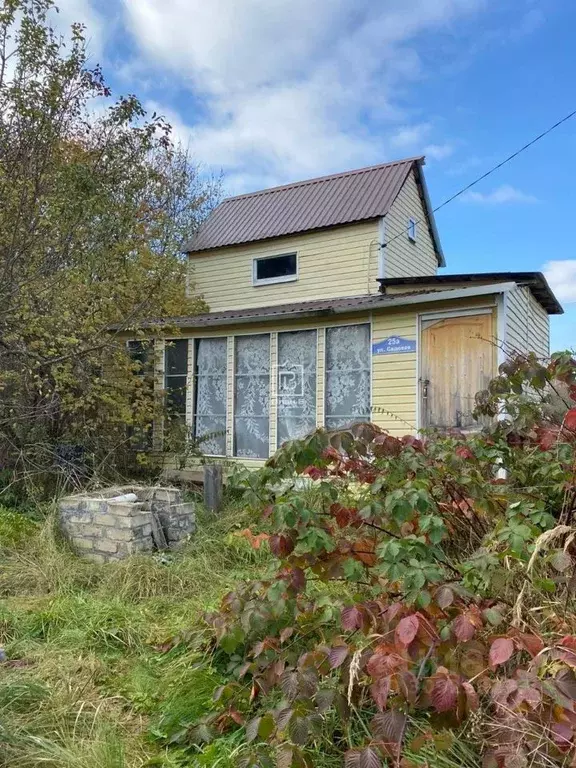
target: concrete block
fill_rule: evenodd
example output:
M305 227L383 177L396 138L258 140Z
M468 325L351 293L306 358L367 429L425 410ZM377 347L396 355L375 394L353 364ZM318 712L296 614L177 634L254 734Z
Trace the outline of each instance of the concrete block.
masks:
M74 537L70 540L74 547L84 550L92 549L93 547L94 541L91 539L79 537Z
M134 502L130 503L122 502L108 502L108 512L121 516L128 517L136 515L134 514L139 514L143 511L145 511L147 506L145 502Z
M103 538L99 538L94 541L94 548L99 551L110 553L116 553L118 548L116 542L109 539Z
M105 526L113 526L111 527L119 526L118 518L114 515L108 514L102 514L94 518L94 522L96 522L100 525Z
M158 488L154 490L153 497L155 501L162 501L171 503L179 503L181 500L181 493L179 489L175 488Z
M130 528L118 528L113 526L111 527L105 527L105 534L108 539L118 542L119 541L130 541L134 539L134 531Z
M94 563L100 564L104 564L108 562L109 558L105 555L93 552L83 554L84 559Z
M102 499L86 499L85 503L87 511L95 513L106 512L108 506L106 500Z
M85 513L75 514L70 516L68 519L70 523L90 523L93 521L93 517L92 513L87 512Z

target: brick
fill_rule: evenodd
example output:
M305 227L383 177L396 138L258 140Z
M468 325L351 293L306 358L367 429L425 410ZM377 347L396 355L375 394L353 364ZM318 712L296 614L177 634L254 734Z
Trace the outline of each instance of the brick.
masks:
M84 549L85 550L93 548L94 543L92 539L83 538L79 537L74 537L71 541L74 546L80 549Z
M152 523L147 523L134 529L133 529L135 536L135 540L145 537L151 536L152 532Z
M103 499L87 499L85 503L87 510L96 513L102 512L106 512L108 506L107 502Z
M174 504L169 507L168 513L172 515L181 516L179 515L192 516L195 514L195 509L196 505L192 502L188 502L186 503Z
M109 527L105 529L107 538L116 541L132 541L134 538L134 533L132 529L122 528Z
M105 564L108 560L108 556L101 554L92 552L90 553L86 553L84 556L85 559L94 563L101 564Z
M172 503L178 503L181 499L181 494L179 489L173 488L157 488L154 492L154 501L164 501Z
M100 525L105 526L110 526L115 527L119 525L118 518L114 515L106 514L102 514L94 518L94 522Z
M117 553L117 543L109 539L101 538L95 540L94 544L96 549L100 551L111 553Z
M123 502L110 502L108 505L108 510L109 512L119 516L128 517L141 513L148 506L143 502L133 502L129 503Z
M69 522L74 523L91 523L93 520L93 515L90 513L85 513L79 514L72 515L68 518Z

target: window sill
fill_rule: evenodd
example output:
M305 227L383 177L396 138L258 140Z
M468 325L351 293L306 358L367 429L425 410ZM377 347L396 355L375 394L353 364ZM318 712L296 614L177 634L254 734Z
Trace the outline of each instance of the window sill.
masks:
M263 285L268 285L281 283L294 282L298 280L298 275L291 275L289 276L285 276L274 278L265 279L259 280L253 280L252 284L255 288Z

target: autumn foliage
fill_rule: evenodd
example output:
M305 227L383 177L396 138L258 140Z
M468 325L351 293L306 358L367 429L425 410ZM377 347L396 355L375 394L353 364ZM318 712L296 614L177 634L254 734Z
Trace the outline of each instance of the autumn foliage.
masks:
M205 617L209 663L222 672L227 682L215 692L215 710L177 735L180 742L197 745L229 730L246 729L238 765L285 768L313 767L318 749L349 768L425 765L424 751L448 749L456 736L472 744L485 768L576 764L576 621L572 608L576 561L573 492L575 486L576 364L565 354L544 367L531 357L516 359L478 400L481 411L494 414L504 403L512 413L481 433L396 438L367 423L338 433L320 430L303 441L286 444L261 472L244 476L245 498L258 516L252 530L241 532L256 547L268 546L278 561L268 578L243 585L225 597L218 611ZM551 396L565 397L563 410ZM552 403L559 417L548 415Z

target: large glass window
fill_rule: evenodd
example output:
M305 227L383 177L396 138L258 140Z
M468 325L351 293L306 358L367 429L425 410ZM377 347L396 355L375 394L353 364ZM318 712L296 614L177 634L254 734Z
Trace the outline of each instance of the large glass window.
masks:
M195 395L194 418L194 434L203 453L210 455L226 455L226 393L227 371L227 338L208 338L197 340L195 350Z
M312 330L293 332L283 332L278 334L278 378L277 441L279 445L288 440L300 438L315 429L316 423L316 358L317 332Z
M235 337L235 372L234 437L234 454L240 457L269 458L269 408L270 376L270 336L266 334Z
M325 420L326 427L330 429L342 428L353 423L370 420L370 371L371 367L370 328L369 324L327 328L326 333L326 375Z
M188 353L188 340L184 339L166 340L165 357L165 377L166 405L169 418L185 423L186 411L186 396Z
M152 416L154 397L154 343L150 340L130 340L127 345L128 353L132 362L136 364L134 372L139 381L139 386L135 388L132 394L134 411L148 411ZM132 425L128 428L128 436L131 447L137 450L150 450L152 446L153 425L151 420L149 423Z

